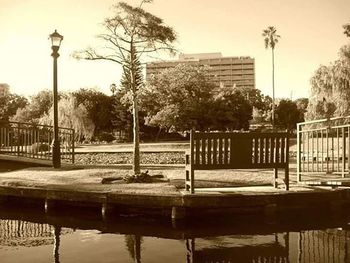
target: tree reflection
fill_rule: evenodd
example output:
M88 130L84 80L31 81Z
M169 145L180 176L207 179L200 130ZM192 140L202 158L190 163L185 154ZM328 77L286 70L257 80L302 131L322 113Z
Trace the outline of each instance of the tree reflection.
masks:
M143 241L142 237L138 235L125 235L125 243L130 255L134 261L136 263L141 263L141 244Z
M53 252L54 260L55 263L59 263L59 253L60 241L61 227L59 226L54 226L54 248Z

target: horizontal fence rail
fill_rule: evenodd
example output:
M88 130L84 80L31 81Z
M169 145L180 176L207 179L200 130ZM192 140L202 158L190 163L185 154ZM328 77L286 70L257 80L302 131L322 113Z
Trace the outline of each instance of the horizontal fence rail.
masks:
M45 160L52 160L52 146L54 135L52 126L28 123L12 122L0 122L0 154L31 158ZM61 160L68 163L74 163L74 147L75 149L74 140L75 135L73 129L59 127L58 133L60 142Z
M350 168L349 154L350 146L350 116L346 117L340 117L307 122L299 123L297 126L297 178L299 182L302 180L302 176L313 177L319 175L338 175L343 178L349 174Z

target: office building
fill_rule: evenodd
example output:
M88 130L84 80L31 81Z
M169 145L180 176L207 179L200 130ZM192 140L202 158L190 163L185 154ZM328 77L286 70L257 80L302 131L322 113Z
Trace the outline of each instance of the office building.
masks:
M211 80L217 85L223 85L229 87L248 87L255 88L255 63L254 58L243 56L245 57L223 57L221 53L201 53L197 54L180 54L178 60L155 62L148 63L146 66L146 78L153 74L159 74L162 70L173 67L181 63L184 63L192 65L205 65L209 66L209 72Z
M10 92L9 85L4 83L0 83L0 97L2 97L7 96Z

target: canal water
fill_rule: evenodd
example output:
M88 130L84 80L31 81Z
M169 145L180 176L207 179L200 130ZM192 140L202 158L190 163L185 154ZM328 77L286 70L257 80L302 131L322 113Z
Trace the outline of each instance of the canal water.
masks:
M63 263L74 262L150 262L154 263L189 262L300 262L350 262L350 237L349 218L345 216L335 218L331 217L314 215L307 217L297 215L287 216L280 219L268 219L259 216L253 217L239 217L224 219L215 219L206 221L197 219L190 222L159 221L153 218L148 219L137 217L113 217L103 221L94 211L63 210L50 215L30 207L16 207L0 207L0 263L6 263L31 262L35 263L46 262L59 262Z

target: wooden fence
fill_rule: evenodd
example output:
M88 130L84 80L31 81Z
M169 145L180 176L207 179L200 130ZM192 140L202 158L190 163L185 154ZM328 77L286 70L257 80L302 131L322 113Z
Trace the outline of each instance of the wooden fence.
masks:
M285 169L285 181L286 189L289 189L289 133L259 133L237 132L197 132L191 131L190 140L190 152L186 154L186 173L185 177L186 185L186 190L190 191L194 194L194 170L234 169L264 169L269 168L274 169L274 186L277 187L277 183L278 169Z
M52 160L52 144L54 135L52 126L42 125L29 123L11 122L0 122L0 154L11 155L30 158L46 160ZM74 147L75 149L74 140L75 135L74 133L74 129L59 127L59 135L61 155L61 159L63 162L74 163Z

